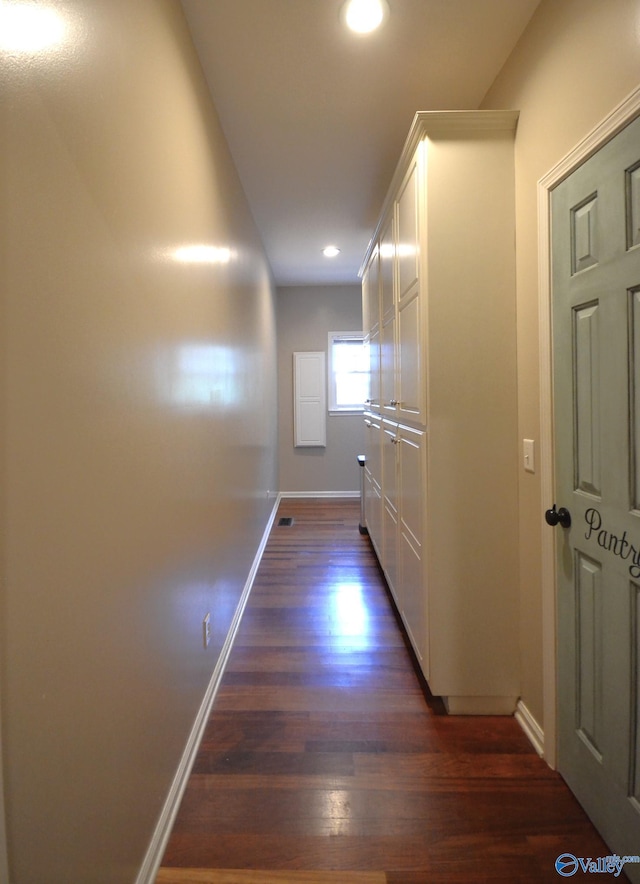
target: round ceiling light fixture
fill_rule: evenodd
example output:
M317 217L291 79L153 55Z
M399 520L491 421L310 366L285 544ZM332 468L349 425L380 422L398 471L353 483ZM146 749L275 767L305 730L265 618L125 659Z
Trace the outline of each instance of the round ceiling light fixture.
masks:
M384 21L388 15L389 9L386 0L347 0L343 7L343 18L347 26L353 31L359 34L367 34L377 29Z
M337 257L341 250L334 245L329 245L322 250L324 256L328 258L332 258Z

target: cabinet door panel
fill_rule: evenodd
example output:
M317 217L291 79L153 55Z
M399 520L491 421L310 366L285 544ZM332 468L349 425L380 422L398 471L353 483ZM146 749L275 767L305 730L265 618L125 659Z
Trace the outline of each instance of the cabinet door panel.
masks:
M384 502L383 517L384 524L383 529L384 538L383 543L383 566L387 579L400 608L398 593L401 585L398 576L398 513L397 502L398 496L397 441L397 425L384 421L382 427L382 458L383 480L383 498Z
M370 537L380 559L383 554L382 484L382 431L380 422L375 420L374 416L368 414L365 418L366 433L365 438L365 453L366 457L365 468L365 516Z
M411 294L402 302L398 313L397 380L398 416L415 421L424 422L425 418L424 393L425 383L421 350L421 305L419 288L416 286Z
M399 569L402 576L402 614L405 625L425 677L429 677L428 631L427 612L427 594L424 582L424 574L423 561L420 553L415 548L406 534L400 529L399 553L400 561Z
M402 584L403 617L412 642L420 660L424 673L428 674L427 590L424 577L424 519L426 484L426 433L400 427L398 433L398 492L399 514L399 567Z
M413 160L397 202L397 241L396 248L398 271L398 294L400 301L404 296L418 280L419 244L418 209L418 168L417 161Z
M380 316L379 263L379 253L376 247L363 275L362 289L363 309L363 329L364 335L373 335L379 331Z
M369 403L372 409L378 410L380 406L381 394L380 386L381 380L381 343L379 331L369 337L367 343L369 351Z
M370 474L372 478L381 489L382 487L382 477L381 428L380 422L376 420L372 414L365 417L365 426L366 430L365 441L365 471Z
M390 509L387 499L384 497L382 510L383 520L383 554L381 564L389 587L392 593L399 611L401 611L401 585L398 572L398 552L397 545L398 527L396 514Z
M396 417L396 344L395 340L396 334L396 322L394 313L384 321L381 332L380 347L381 362L380 367L380 399L382 411L390 416Z
M394 274L395 254L392 219L390 219L381 237L379 254L380 280L380 311L382 323L392 316L395 310Z
M371 329L370 308L370 287L371 261L364 271L362 278L362 287L361 291L362 301L362 310L363 334L365 337L369 334ZM373 263L374 258L370 259Z
M367 521L367 530L371 541L379 559L382 559L382 494L380 490L380 486L375 482L369 473L365 473L365 484L364 488L365 500L365 517Z
M365 513L367 528L370 539L379 558L382 559L383 551L382 502L381 490L379 485L375 482L371 474L365 471Z
M397 498L398 494L397 481L396 449L397 443L397 426L385 421L382 427L382 459L383 481L383 492L385 500L395 515L397 511Z
M403 530L410 536L415 547L421 549L423 533L425 499L426 447L426 433L400 426L398 434L398 500Z

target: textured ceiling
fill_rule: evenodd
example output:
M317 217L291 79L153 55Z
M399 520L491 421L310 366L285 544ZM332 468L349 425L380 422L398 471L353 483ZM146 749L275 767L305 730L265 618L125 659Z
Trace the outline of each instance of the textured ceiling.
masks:
M476 108L509 55L540 0L389 0L391 14L383 29L366 37L347 33L340 19L341 0L182 0L208 84L278 285L302 285L358 283L357 273L410 126L416 111ZM329 242L342 248L339 257L330 261L320 251Z

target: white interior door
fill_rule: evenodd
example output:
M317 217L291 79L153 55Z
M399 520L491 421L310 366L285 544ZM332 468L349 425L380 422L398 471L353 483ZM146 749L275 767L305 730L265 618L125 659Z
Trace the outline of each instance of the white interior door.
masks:
M640 645L640 120L634 121L557 186L551 197L556 501L558 508L548 513L548 521L557 522L558 648L558 768L612 849L621 856L640 854L640 711L639 703ZM627 863L624 873L640 883L640 864Z

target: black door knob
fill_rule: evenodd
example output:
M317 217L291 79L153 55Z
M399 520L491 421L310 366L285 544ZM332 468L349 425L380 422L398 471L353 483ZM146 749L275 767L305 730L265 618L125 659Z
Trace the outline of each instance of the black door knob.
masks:
M565 528L569 528L571 524L571 516L569 511L563 507L557 510L556 508L556 504L554 503L553 507L545 512L545 519L548 525L554 527L558 524Z

